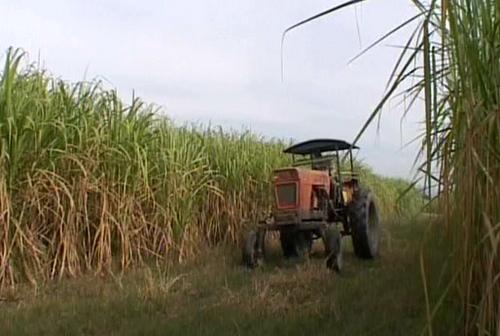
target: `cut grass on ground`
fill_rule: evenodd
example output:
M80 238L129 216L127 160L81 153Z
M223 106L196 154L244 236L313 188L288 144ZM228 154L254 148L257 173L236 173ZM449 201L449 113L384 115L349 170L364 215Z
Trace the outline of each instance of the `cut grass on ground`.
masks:
M250 272L239 265L240 253L228 247L211 250L190 265L168 267L159 272L156 267L112 277L86 277L46 286L37 290L18 290L4 295L0 310L0 329L3 335L53 335L57 334L80 335L344 335L419 335L425 326L425 299L421 278L419 256L425 228L430 224L407 224L395 223L387 227L382 247L381 257L373 262L360 261L354 257L349 239L345 239L345 271L340 275L330 272L324 267L320 245L315 246L315 255L305 262L284 261L277 246L273 241L268 263L263 268ZM440 235L426 234L434 240L424 248L432 302L438 300L434 295L445 285L441 281L446 249L437 241ZM443 310L434 331L440 334L453 334L453 330L447 329L453 317L449 311Z

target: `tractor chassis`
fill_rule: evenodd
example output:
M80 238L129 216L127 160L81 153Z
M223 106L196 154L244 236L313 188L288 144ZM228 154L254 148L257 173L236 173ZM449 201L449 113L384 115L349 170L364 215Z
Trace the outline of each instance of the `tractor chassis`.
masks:
M333 222L328 222L324 220L298 220L291 222L285 223L281 222L277 223L272 217L265 220L259 221L257 225L257 231L277 231L285 229L289 230L298 231L314 231L320 233L320 237L315 237L315 239L323 237L326 229L331 226L336 226L338 222L342 223L342 229L340 232L341 236L350 235L351 231L349 225L346 224L347 220L341 220Z
M328 222L320 220L306 221L302 221L289 224L275 223L272 218L259 222L255 230L251 232L244 249L243 254L246 264L252 268L256 267L262 263L265 256L265 239L267 231L280 231L280 235L285 233L290 234L298 234L301 232L306 232L311 233L307 236L310 238L309 251L310 252L312 241L321 238L324 244L326 257L327 267L339 272L342 267L342 253L341 240L342 234L336 228L336 222Z
M260 230L271 231L275 231L283 229L289 229L299 231L303 231L316 230L320 232L324 231L329 225L334 225L334 223L328 223L324 221L300 221L295 223L285 224L266 221L260 221L257 227Z

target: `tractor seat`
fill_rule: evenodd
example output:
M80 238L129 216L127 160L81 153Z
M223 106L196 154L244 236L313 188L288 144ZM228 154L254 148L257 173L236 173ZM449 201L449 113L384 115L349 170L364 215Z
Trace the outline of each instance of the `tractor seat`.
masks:
M329 170L332 165L332 160L328 158L324 158L322 159L317 159L312 162L312 169L317 170Z

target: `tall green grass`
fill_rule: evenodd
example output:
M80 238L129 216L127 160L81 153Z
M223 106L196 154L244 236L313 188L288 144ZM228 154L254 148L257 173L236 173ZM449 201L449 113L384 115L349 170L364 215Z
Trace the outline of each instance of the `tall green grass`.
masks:
M265 141L252 134L227 133L221 130L184 127L176 127L168 120L155 115L155 109L136 98L126 106L112 90L104 90L99 83L78 83L71 85L47 76L44 72L23 63L23 53L9 50L0 82L0 240L0 283L12 284L26 278L33 282L39 279L75 275L87 270L106 271L117 262L122 269L148 258L172 257L179 260L194 255L206 242L237 241L242 218L253 218L269 204L268 180L274 167L282 165L286 160L281 154L282 143L275 141Z
M393 88L400 88L407 83L406 78L418 77L405 91L412 99L424 97L425 129L422 139L423 164L420 168L426 178L426 184L429 196L436 192L449 236L453 243L454 284L463 313L463 330L464 334L494 335L500 333L500 111L500 2L493 0L440 0L424 4L414 0L422 14L422 22L409 42L414 48L406 48L401 57L403 61L394 69L397 75L391 84ZM428 334L432 334L432 315L430 315Z
M28 64L22 52L10 49L6 55L5 66L0 76L0 286L8 286L27 280L34 283L48 279L75 276L88 271L103 272L122 270L142 263L167 259L181 261L194 256L208 246L219 243L236 243L247 225L269 211L273 205L270 181L273 169L287 165L290 159L281 153L285 144L281 141L265 139L250 133L227 132L216 128L177 126L157 113L156 108L134 97L129 105L122 103L115 91L104 89L99 82L82 82L70 84L47 75L44 71ZM366 168L362 175L376 192L385 217L397 212L397 191L408 185L401 181L381 180Z
M439 168L437 178L442 194L442 205L448 221L448 227L456 249L457 284L465 316L465 331L480 334L500 334L500 93L500 3L496 1L481 1L449 0L441 2L441 8L431 9L428 24L432 32L439 34L438 42L427 42L432 46L430 55L424 57L438 60L437 65L431 66L425 77L433 95L428 95L427 100L435 101L428 113L428 130L427 149L429 160Z

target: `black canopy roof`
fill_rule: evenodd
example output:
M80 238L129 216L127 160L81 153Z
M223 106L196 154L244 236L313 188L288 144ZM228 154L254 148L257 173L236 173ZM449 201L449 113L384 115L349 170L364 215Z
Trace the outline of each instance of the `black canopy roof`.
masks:
M295 144L284 150L284 153L297 154L301 155L314 154L318 154L323 152L334 151L339 151L351 149L357 149L360 147L354 146L347 142L342 140L332 139L315 139Z

